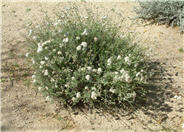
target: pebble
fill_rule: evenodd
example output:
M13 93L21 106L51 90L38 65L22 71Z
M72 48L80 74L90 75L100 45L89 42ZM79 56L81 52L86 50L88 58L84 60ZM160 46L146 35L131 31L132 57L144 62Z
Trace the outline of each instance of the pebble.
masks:
M78 115L78 112L75 112L72 114L77 115Z
M115 120L119 120L120 119L118 115L117 117L116 115Z
M175 76L178 76L178 72L176 72Z
M176 95L172 98L179 100L183 97L179 96Z

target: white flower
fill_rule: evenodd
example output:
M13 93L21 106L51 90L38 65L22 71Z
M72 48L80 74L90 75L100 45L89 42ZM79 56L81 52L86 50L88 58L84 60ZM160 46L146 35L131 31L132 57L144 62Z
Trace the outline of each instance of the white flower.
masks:
M46 101L51 101L51 99L48 95L46 98Z
M79 40L81 38L78 36L77 35L76 40Z
M43 65L45 64L45 61L41 61L40 64Z
M120 54L119 56L118 54L117 60L120 60L121 58Z
M80 92L79 91L76 95L76 98L80 98L81 96Z
M60 33L63 31L61 29L57 31Z
M43 41L42 46L43 46L51 42L53 40L48 40L44 42Z
M112 60L110 57L107 61L108 65L107 63L108 67L110 64L111 66Z
M107 61L107 63L111 63L112 61L110 57Z
M120 73L124 74L125 72L125 70L123 69L119 71L121 72Z
M61 55L61 51L58 51L58 55Z
M45 49L48 49L47 45L46 47L45 45Z
M83 18L88 19L88 16L86 16Z
M96 72L97 72L97 69L94 69L91 71Z
M128 56L126 57L124 58L126 59L124 59L127 64L130 64L130 60Z
M29 55L29 53L25 53L27 54L24 56L28 57Z
M31 36L32 32L32 30L30 28L28 36Z
M32 75L32 79L35 79L37 77L34 75Z
M35 28L40 28L40 25L36 25Z
M40 64L40 69L43 68L42 64L41 66Z
M144 81L144 78L142 74L140 80L140 81Z
M68 87L67 83L66 85L65 83L65 87Z
M83 67L78 70L85 71L85 68Z
M98 39L97 37L94 37L94 38L95 43Z
M108 16L103 16L102 19L106 19L107 17Z
M38 53L40 53L43 49L41 45L38 45L37 52Z
M73 77L70 79L75 80L75 77Z
M84 29L84 32L80 35L84 36L82 35L88 35L87 29Z
M117 72L113 72L117 75L119 73Z
M56 82L55 85L56 89L58 87Z
M33 58L32 59L32 63L35 64L35 62Z
M111 88L109 91L113 93L117 92L116 91L116 90Z
M57 21L58 23L62 23L60 22L63 20L59 19Z
M85 79L86 77L86 80L90 80L90 75L86 75Z
M52 77L50 81L53 82L55 81Z
M85 86L85 90L88 90L88 86Z
M98 73L99 75L102 71L101 67L100 69L99 67L97 71Z
M76 99L75 97L72 97L72 98L73 103Z
M91 98L95 100L96 98L97 100L97 94L93 91L92 90L91 97Z
M45 70L44 73L45 76L49 75L48 74L48 70Z
M46 90L48 90L48 87L45 87Z
M183 122L182 128L184 128L184 124Z
M66 43L70 40L68 38L64 38L63 41L65 43Z
M82 42L81 44L84 48L87 47L87 43L86 42Z
M130 77L129 74L125 74L124 78L125 76L125 81L128 82L130 81Z
M81 45L77 46L76 50L78 51L81 50L81 46L79 46Z
M45 57L45 60L48 60L48 57Z
M33 39L36 40L38 38L35 36L33 36Z
M42 87L38 87L38 90L41 91L42 89Z
M92 87L92 90L96 91L96 88L94 87Z
M36 83L36 79L33 79L33 83Z
M136 72L136 77L140 76L141 73L139 71L137 74Z
M87 68L89 71L92 70L92 67L88 66Z
M53 49L53 52L56 52L56 49Z
M138 65L138 63L134 64L134 67L137 67Z

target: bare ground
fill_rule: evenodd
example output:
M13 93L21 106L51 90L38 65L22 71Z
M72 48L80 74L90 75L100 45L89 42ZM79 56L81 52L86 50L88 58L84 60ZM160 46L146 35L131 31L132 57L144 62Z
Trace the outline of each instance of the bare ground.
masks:
M161 64L164 70L164 80L158 78L157 83L162 85L159 87L152 87L148 96L148 103L131 113L122 110L114 115L108 113L104 113L98 110L93 110L92 113L87 110L74 112L71 110L67 110L55 101L47 102L30 82L30 76L32 72L27 63L25 56L27 45L23 34L26 34L25 26L31 22L35 23L40 21L44 18L44 14L41 9L48 11L48 15L53 17L53 9L61 9L67 6L67 3L59 3L14 2L4 3L2 5L2 34L1 59L2 75L1 80L2 84L1 91L1 111L2 115L1 124L1 128L3 132L54 132L65 131L86 132L90 131L109 132L135 131L139 132L146 131L172 131L181 132L184 121L183 113L184 109L183 102L184 97L183 76L184 67L183 62L183 57L184 53L179 51L179 48L184 48L184 39L178 28L167 27L164 25L146 25L138 21L133 20L127 17L134 17L133 6L138 5L135 3L129 3L125 2L119 3L96 3L97 6L106 8L101 13L106 13L116 21L120 20L118 16L108 12L113 8L126 18L125 23L127 32L137 32L137 37L140 41L141 46L148 48L151 48L150 53L152 60Z

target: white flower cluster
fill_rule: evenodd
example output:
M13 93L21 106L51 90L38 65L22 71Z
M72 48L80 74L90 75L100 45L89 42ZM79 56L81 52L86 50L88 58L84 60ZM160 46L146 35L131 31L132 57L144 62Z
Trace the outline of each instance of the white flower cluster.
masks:
M97 99L97 95L95 91L92 91L91 93L91 97L94 101L95 100Z
M87 71L99 74L103 73L102 72L102 68L99 67L98 69L94 69L90 66L86 66L88 67L82 67L77 70L80 71L86 71L87 69Z
M51 101L51 99L48 95L46 98L46 101Z
M86 75L85 79L86 77L86 80L90 80L90 75Z
M130 65L131 63L130 57L128 56L127 55L124 59L127 64Z
M114 72L115 76L114 74L114 80L115 82L125 80L123 81L130 82L131 80L131 79L129 75L128 71L126 71L123 69L121 69L119 74L119 72Z
M112 93L116 93L116 89L111 88L109 91Z
M87 36L88 34L88 33L87 29L83 29L85 30L80 34L83 36Z
M42 52L43 48L43 46L44 46L52 41L53 40L48 40L42 43L38 43L37 53L38 53Z
M64 38L63 41L63 43L67 43L69 40L69 38Z
M82 49L82 46L84 50L87 46L87 43L86 42L82 42L81 44L77 46L76 50L79 51Z
M120 60L121 58L120 54L119 56L118 54L117 60Z
M32 76L33 82L34 83L36 83L36 75L33 74Z
M112 62L112 58L109 58L107 61L107 65L110 66Z
M136 73L136 80L143 81L144 81L143 71L144 72L142 69L141 71Z

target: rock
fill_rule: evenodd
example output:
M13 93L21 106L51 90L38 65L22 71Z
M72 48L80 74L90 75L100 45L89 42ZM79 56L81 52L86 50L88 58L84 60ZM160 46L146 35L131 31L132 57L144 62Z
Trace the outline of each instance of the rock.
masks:
M161 122L161 123L165 121L168 117L166 114L164 114L160 122Z
M120 119L119 116L115 116L115 120L119 120Z
M75 112L72 114L77 115L78 115L78 112Z
M178 72L176 72L175 76L178 76Z

